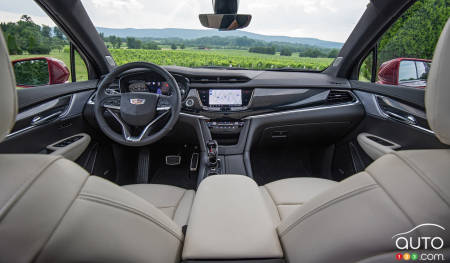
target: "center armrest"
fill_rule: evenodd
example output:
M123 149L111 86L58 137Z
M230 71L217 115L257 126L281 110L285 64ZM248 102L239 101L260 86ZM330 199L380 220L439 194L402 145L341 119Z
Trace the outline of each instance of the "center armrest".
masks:
M198 189L191 212L182 255L183 260L198 259L243 259L282 258L283 254L275 226L261 194L256 183L250 177L235 175L216 175L203 180Z

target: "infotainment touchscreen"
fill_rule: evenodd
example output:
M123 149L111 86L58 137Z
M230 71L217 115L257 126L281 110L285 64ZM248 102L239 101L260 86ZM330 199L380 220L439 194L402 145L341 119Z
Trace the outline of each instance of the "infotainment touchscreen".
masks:
M216 89L212 89L210 90L209 91L209 105L212 106L224 105L227 106L241 106L242 104L242 90L230 90Z

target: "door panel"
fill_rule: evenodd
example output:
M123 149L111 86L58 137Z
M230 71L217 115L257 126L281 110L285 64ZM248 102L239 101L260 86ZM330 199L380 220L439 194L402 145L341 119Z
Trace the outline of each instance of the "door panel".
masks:
M368 134L385 140L391 142L396 145L395 150L444 149L450 147L441 143L430 128L427 122L424 107L424 99L425 93L424 89L382 85L371 83L365 83L357 81L351 81L352 88L357 96L364 106L366 112L362 121L355 129L336 145L336 151L332 169L333 177L337 180L341 180L350 176L363 170L374 161L373 152L367 154L363 149L357 139L360 135Z
M57 88L61 85L46 86L33 88L26 92L18 91L19 112L16 118L17 121L12 131L0 145L0 153L39 153L46 154L51 152L46 147L66 138L82 133L92 134L90 127L83 121L82 112L87 101L94 91L92 84L98 81L90 81L77 83L63 84L61 89ZM31 97L31 93L38 97ZM39 89L40 92L34 92Z

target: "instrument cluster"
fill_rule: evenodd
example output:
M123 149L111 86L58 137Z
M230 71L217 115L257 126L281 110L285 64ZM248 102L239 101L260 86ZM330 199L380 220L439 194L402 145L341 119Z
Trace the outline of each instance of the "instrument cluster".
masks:
M171 95L172 90L168 82L160 76L155 73L151 72L138 72L124 75L119 79L120 92L124 93L129 92L146 92L165 95ZM188 93L189 85L189 80L181 76L174 76L176 80L179 87L182 98L183 101Z

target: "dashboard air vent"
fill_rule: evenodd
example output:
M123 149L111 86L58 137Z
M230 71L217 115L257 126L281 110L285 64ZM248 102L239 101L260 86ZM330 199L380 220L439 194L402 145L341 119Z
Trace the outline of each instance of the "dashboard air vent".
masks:
M249 81L249 79L245 77L237 76L222 76L218 77L212 76L207 76L203 77L192 77L190 80L191 83L210 84L208 83L244 83Z
M352 102L355 100L353 96L350 91L335 90L331 90L327 98L327 102L330 104L336 104L343 103Z

